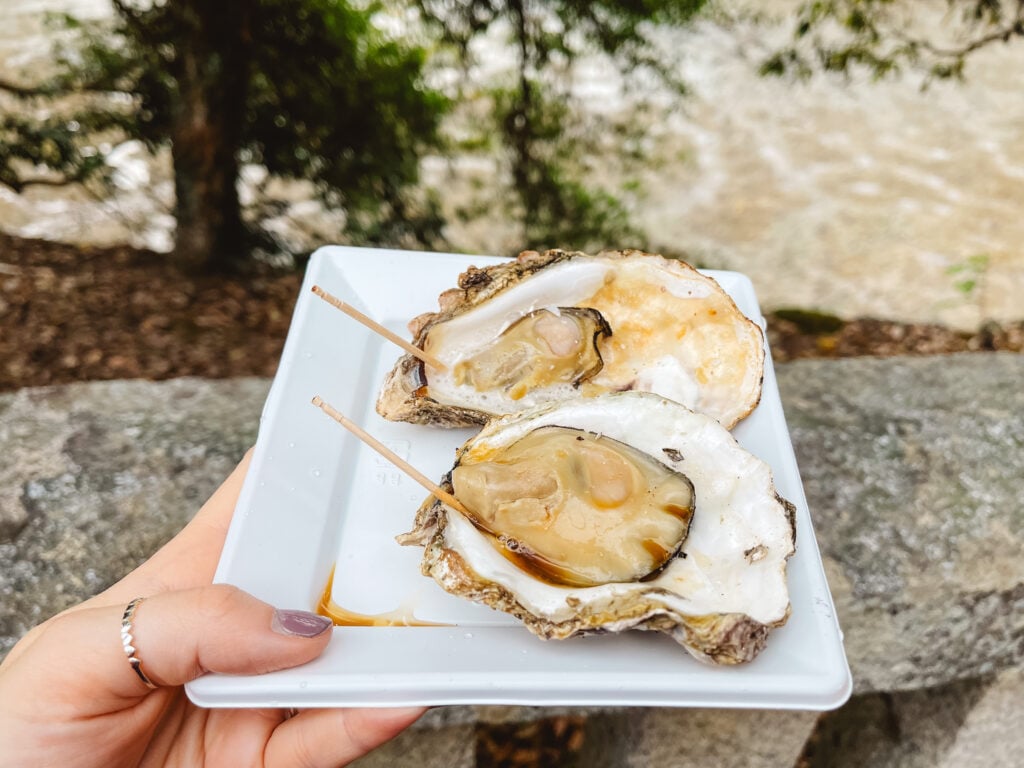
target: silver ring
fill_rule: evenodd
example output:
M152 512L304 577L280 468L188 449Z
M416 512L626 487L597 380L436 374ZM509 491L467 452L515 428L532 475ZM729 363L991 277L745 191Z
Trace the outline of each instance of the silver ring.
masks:
M147 676L142 668L142 661L137 657L136 649L133 644L134 640L132 633L132 624L136 610L144 599L140 597L134 599L128 603L123 614L121 624L121 638L124 651L133 670L142 682L150 689L158 688Z

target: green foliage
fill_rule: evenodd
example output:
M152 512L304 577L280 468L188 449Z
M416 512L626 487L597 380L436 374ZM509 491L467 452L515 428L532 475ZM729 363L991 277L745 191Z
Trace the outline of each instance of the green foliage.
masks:
M420 152L435 143L439 119L449 106L442 94L424 87L422 80L426 51L391 40L374 25L373 13L380 9L376 3L366 11L332 0L261 0L256 27L265 31L267 38L253 44L253 67L244 143L254 160L278 175L314 178L328 191L339 195L344 206L371 212L382 200L397 205L402 188L417 179Z
M597 150L588 144L588 137L573 129L573 115L567 100L554 98L535 80L530 80L531 99L525 107L521 102L519 89L494 89L490 94L494 104L492 116L504 146L516 203L512 210L522 227L522 246L539 249L562 246L596 249L624 242L636 243L641 236L631 223L629 213L620 199L610 192L586 182L585 156ZM529 131L525 142L523 133Z
M953 287L966 298L970 298L979 287L980 282L988 270L991 257L987 254L975 254L968 256L965 260L946 269L946 273L954 278Z
M776 76L787 74L806 76L817 69L847 73L857 69L868 71L874 78L884 78L907 67L924 72L928 79L958 79L963 77L965 64L972 53L993 44L1005 43L1024 35L1024 3L1017 0L947 0L943 29L922 37L920 14L935 10L895 0L812 0L800 6L793 29L793 44L772 53L760 66L761 74Z
M414 209L407 190L417 181L419 157L438 142L438 124L449 106L447 99L424 84L425 49L388 35L375 23L383 5L337 0L236 0L206 7L201 0L176 0L139 4L126 0L114 0L116 15L112 25L83 22L68 16L56 19L73 38L56 55L57 74L35 87L0 87L39 109L0 115L0 181L18 190L28 183L87 182L101 177L105 169L103 147L123 138L141 139L153 152L169 146L175 157L179 202L185 177L178 159L213 154L216 142L228 142L227 157L264 164L276 176L312 179L326 202L344 207L354 225L362 234L395 232L394 222L423 208L425 220L404 222L404 232L427 236L437 231L436 208L426 203Z
M0 182L19 192L30 184L56 184L68 181L82 183L94 178L100 178L105 168L102 154L92 146L80 144L77 140L81 126L73 119L54 117L32 120L16 115L0 114Z
M515 201L512 209L521 225L523 245L534 248L555 246L589 248L628 243L640 245L640 235L631 224L627 205L611 190L600 188L593 180L587 159L600 151L573 98L566 75L573 63L586 54L601 53L611 57L627 76L650 71L680 93L685 87L676 76L672 61L661 60L648 35L656 24L685 24L703 7L704 0L555 0L540 3L523 0L417 0L423 17L439 29L442 40L457 51L464 65L471 64L471 44L485 35L508 29L507 41L518 55L513 72L504 74L483 94L492 106L488 119L478 126L481 133L466 145L486 145L483 135L498 137L507 172L508 195ZM627 160L641 160L636 141L624 134L615 154ZM606 123L603 130L622 128Z
M461 93L446 97L425 85L428 49L385 33L377 23L381 13L414 5L442 45L434 52L457 51L467 62L472 42L503 29L518 58L513 70L478 94L491 108L473 135L462 139L460 150L500 154L511 214L521 223L523 246L641 245L623 198L638 196L640 184L605 190L595 179L593 158L602 152L636 163L645 162L640 114L616 126L615 144L599 144L594 124L585 123L565 76L579 56L606 53L629 75L648 71L682 93L673 60L662 58L648 36L657 24L685 24L703 7L705 0L391 0L112 0L116 13L113 24L96 25L65 16L55 18L72 40L56 56L57 74L32 88L5 88L36 108L0 116L0 180L19 190L28 183L104 182L104 148L126 138L140 139L154 153L168 146L174 155L179 236L189 217L218 215L231 240L231 200L208 204L203 185L233 190L233 184L208 178L211 171L234 173L239 162L263 163L276 176L311 179L328 205L345 208L349 238L361 243L439 243L444 223L438 198L414 189L421 155L439 145L439 123Z
M777 318L793 323L801 332L819 335L838 332L844 326L844 320L832 314L819 311L796 308L782 308L773 312Z
M74 30L87 42L80 64L80 74L74 74L67 67L67 52L58 51L58 74L40 84L23 86L0 82L0 88L18 98L19 107L10 111L0 111L0 182L19 192L28 185L100 182L101 186L108 181L105 157L106 138L131 132L135 121L133 99L113 98L109 92L118 90L112 83L98 76L98 65L90 56L94 30L67 16L54 14L48 21L65 29Z

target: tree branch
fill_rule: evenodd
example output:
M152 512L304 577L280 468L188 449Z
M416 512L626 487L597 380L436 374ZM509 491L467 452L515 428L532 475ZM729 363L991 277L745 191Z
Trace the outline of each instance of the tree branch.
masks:
M0 90L5 91L19 97L26 98L51 95L51 91L41 86L32 86L15 83L4 78L0 77Z
M68 187L82 182L78 179L63 177L58 178L52 177L36 177L38 178L20 179L7 179L5 182L15 193L20 194L27 188L33 186L41 186L57 188Z
M22 188L30 186L65 187L80 183L78 179L60 178L47 178L43 177L41 178L29 179L21 181Z
M1009 24L972 40L957 48L946 48L938 46L927 40L914 38L904 34L898 30L891 31L894 37L908 44L919 48L939 57L946 58L961 59L990 44L997 42L1005 42L1015 35L1024 35L1024 0L1018 0L1016 14Z
M0 91L4 91L20 98L54 98L69 95L73 93L83 93L97 96L124 93L130 93L130 91L99 86L97 81L76 83L59 87L53 84L37 85L23 85L0 77Z
M117 11L125 18L138 23L144 15L144 11L134 7L123 0L112 0L112 4Z

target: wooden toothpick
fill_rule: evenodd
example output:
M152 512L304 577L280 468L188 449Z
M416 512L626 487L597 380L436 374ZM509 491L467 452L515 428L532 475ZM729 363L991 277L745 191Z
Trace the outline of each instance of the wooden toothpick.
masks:
M447 366L435 357L415 346L353 307L316 285L311 288L313 293L333 306L377 333L383 336L433 368L440 371L446 370Z
M312 403L323 411L362 441L396 466L438 499L472 519L472 515L458 499L425 476L375 438L330 405L318 395L313 397Z

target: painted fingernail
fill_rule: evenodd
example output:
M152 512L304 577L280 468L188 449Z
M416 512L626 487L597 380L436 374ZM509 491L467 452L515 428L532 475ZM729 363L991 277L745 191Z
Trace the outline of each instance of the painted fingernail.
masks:
M332 626L332 621L328 618L306 611L283 609L275 609L272 619L272 629L280 634L310 638L318 636Z

